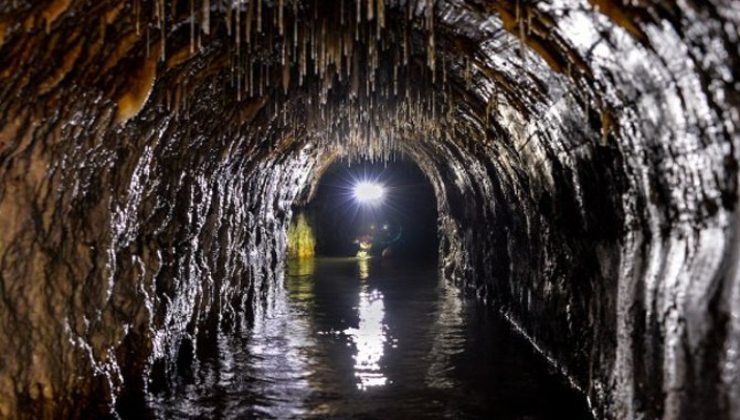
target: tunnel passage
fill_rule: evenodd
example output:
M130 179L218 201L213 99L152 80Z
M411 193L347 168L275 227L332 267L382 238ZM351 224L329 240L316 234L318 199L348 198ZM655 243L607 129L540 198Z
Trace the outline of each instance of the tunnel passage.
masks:
M731 1L644 1L626 3L608 0L508 1L441 0L237 1L153 1L19 0L0 2L0 343L0 417L39 418L74 417L109 411L115 401L155 383L165 387L176 372L176 361L213 342L214 337L243 329L275 300L292 206L318 172L337 155L384 159L397 150L413 158L432 183L437 198L441 273L506 316L587 397L599 418L737 418L739 411L740 282L737 272L737 9Z
M320 178L305 192L308 196L304 205L294 208L293 213L306 218L315 239L315 254L319 256L355 256L360 249L359 242L363 239L369 247L366 254L370 256L408 260L433 260L437 258L438 249L437 238L437 203L432 185L416 164L407 157L401 156L388 161L372 162L366 160L340 161L332 163L320 174ZM369 188L369 197L362 197L363 188ZM372 196L376 187L378 197Z

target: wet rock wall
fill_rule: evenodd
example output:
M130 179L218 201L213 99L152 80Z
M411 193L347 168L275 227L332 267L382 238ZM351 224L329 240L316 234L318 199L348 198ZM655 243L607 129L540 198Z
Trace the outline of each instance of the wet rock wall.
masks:
M126 387L128 393L142 393L151 382L160 387L172 378L176 360L196 351L198 343L207 343L218 328L241 328L271 300L272 287L280 278L286 225L290 217L290 205L310 172L312 152L285 144L283 154L267 154L268 142L259 142L256 131L223 128L228 117L215 113L209 100L187 107L198 118L176 115L153 106L145 111L136 122L123 126L114 124L115 108L99 97L72 91L55 99L67 105L48 110L17 99L3 109L5 127L0 190L2 304L0 330L4 349L0 366L0 417L52 418L85 416L107 411Z
M557 47L545 52L533 45L539 56L500 57L500 39L479 39L480 56L472 71L474 98L468 99L460 120L491 104L491 99L508 86L501 79L517 82L524 106L498 112L499 119L479 121L471 126L485 127L420 152L440 196L440 229L448 239L442 244L443 269L502 312L587 395L598 418L737 418L736 330L731 320L737 317L736 241L734 219L737 196L736 113L737 94L731 84L736 44L717 22L701 25L696 21L730 11L724 5L682 5L685 9L667 7L656 23L644 24L660 6L630 9L631 19L643 18L642 25L622 21L627 17L605 6L600 10L614 21L610 22L595 12L571 9L563 2L548 9L563 18L558 22L567 50L589 58L583 73L557 67ZM548 44L534 36L527 42ZM486 28L484 13L477 27ZM538 25L536 16L528 25Z
M291 205L330 161L341 154L383 157L394 150L410 154L429 176L439 197L441 271L502 312L589 397L598 418L738 418L740 412L737 247L737 13L731 2L496 1L362 2L355 25L348 17L358 3L312 6L305 2L265 2L262 23L254 19L255 1L236 9L221 2L154 2L19 1L0 4L0 292L0 339L7 349L0 358L0 415L56 418L109 411L114 398L168 385L177 359L187 359L216 332L239 328L266 303L278 282ZM281 19L285 16L313 16L304 27ZM259 32L261 44L240 48Z

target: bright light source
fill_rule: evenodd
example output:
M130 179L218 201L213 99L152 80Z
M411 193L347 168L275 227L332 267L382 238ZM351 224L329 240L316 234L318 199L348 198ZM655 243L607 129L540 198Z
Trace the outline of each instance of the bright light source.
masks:
M362 203L373 204L377 204L383 200L385 193L385 188L379 183L363 181L356 184L354 188L354 196L356 200Z

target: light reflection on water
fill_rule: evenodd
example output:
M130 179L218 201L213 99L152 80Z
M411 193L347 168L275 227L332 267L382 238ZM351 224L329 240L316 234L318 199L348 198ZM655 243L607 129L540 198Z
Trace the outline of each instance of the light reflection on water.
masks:
M428 387L442 389L450 389L459 386L457 379L453 376L454 358L464 351L466 338L461 332L465 324L463 302L461 298L461 291L453 285L447 283L440 277L438 285L440 292L440 304L439 309L436 313L436 318L432 328L432 347L427 357L430 363L424 380Z
M434 267L396 267L374 259L333 259L329 260L300 260L288 266L284 288L275 288L275 305L257 315L250 328L233 334L221 333L213 353L194 366L191 381L184 380L169 394L151 395L146 403L150 414L127 418L410 418L477 418L491 416L504 419L582 418L581 413L573 410L573 397L552 378L543 362L534 356L528 344L510 332L505 323L463 297L457 289L438 277Z
M370 272L370 263L369 258L359 258L357 259L358 267L358 271L359 277L361 280L365 280L369 278Z
M367 285L363 285L358 308L359 314L359 328L348 328L344 332L354 343L356 350L354 357L354 362L355 375L359 381L357 385L359 389L364 390L368 388L386 385L389 379L383 374L379 361L383 358L386 342L387 326L384 322L384 315L385 311L382 293L377 290L368 291Z
M299 259L289 260L287 264L287 274L290 276L306 276L313 275L315 271L315 258L301 258Z

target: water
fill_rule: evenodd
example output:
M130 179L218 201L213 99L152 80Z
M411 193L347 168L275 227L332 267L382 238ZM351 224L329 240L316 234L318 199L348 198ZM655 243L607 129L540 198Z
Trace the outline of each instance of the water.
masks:
M246 337L223 337L218 344L218 353L197 365L191 381L179 385L172 394L153 397L148 403L151 416L163 418L428 418L567 419L590 418L584 398L574 391L502 320L440 279L434 266L422 268L381 261L360 261L353 259L321 259L314 262L290 266L285 285L285 296L270 315L259 319Z

